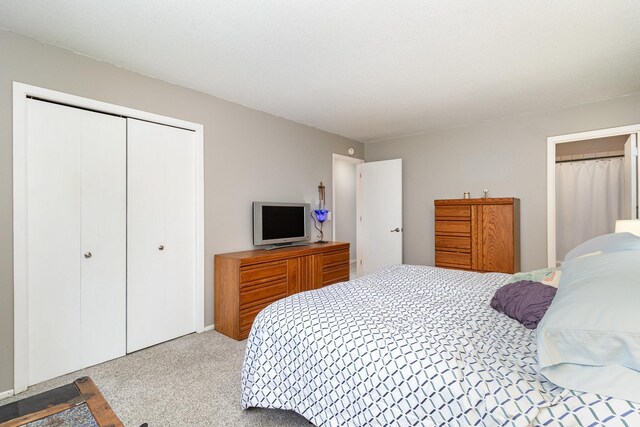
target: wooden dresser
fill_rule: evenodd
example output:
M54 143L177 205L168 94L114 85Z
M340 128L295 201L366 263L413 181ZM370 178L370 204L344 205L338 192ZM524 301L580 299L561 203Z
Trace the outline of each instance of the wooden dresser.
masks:
M215 330L234 339L241 340L247 338L253 322L258 313L264 308L275 301L302 291L316 289L335 283L349 280L350 269L349 262L349 243L330 242L325 244L316 244L277 249L269 251L261 250L253 250L215 255L214 276L214 318Z
M519 198L481 198L477 199L465 199L435 200L435 266L486 272L495 272L512 273L520 271L520 229Z

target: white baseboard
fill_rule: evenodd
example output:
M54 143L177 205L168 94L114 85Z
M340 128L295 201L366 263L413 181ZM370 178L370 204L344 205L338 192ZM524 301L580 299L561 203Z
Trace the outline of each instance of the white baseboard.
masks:
M212 330L213 330L215 325L213 324L208 326L207 325L204 329L204 333L205 332Z
M355 259L353 259L349 261L351 265L352 265L356 264L357 260Z
M14 390L12 389L13 390L9 390L2 392L0 392L0 400L10 397L14 395Z

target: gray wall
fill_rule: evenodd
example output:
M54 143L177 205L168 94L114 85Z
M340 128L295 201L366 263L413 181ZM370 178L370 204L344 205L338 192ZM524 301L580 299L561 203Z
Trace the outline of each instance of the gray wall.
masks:
M0 392L13 388L13 278L12 237L12 80L203 124L205 128L205 262L206 270L205 309L206 325L213 324L213 257L215 253L249 249L252 243L252 226L250 202L256 200L316 202L319 181L327 182L327 202L330 207L332 153L346 154L348 147L354 147L357 157L363 158L363 144L238 105L221 99L154 79L0 30L0 301ZM329 226L327 238L332 237Z
M350 259L355 261L356 257L356 164L345 160L336 159L334 175L335 175L335 198L337 209L334 213L334 220L336 220L335 228L336 240L350 243Z
M464 127L367 144L365 152L366 161L403 158L404 244L405 263L434 265L434 199L449 198L461 198L465 191L471 192L472 197L481 197L483 189L488 188L492 197L513 196L521 199L521 240L522 270L529 270L546 267L547 240L546 235L546 137L596 129L640 123L640 93L627 96L548 112L504 118Z

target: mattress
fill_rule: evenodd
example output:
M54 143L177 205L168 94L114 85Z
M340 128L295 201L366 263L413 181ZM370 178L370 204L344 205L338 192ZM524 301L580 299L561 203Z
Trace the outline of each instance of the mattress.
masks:
M257 316L247 342L242 378L242 407L278 408L297 412L317 426L582 426L595 425L618 426L640 426L640 404L594 394L576 392L556 386L538 373L535 333L489 307L492 294L511 276L497 273L482 274L429 267L400 265L386 268L368 276L313 291L299 293L268 306Z

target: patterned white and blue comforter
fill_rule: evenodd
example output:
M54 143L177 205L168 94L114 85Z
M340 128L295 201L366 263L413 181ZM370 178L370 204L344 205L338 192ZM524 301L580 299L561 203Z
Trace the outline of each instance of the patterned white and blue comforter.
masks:
M640 404L593 394L575 392L555 386L538 373L535 333L489 307L493 292L510 277L503 274L482 274L416 266L393 266L359 279L288 297L265 308L255 320L247 345L242 380L242 407L278 408L296 411L318 426L592 426L640 426Z

